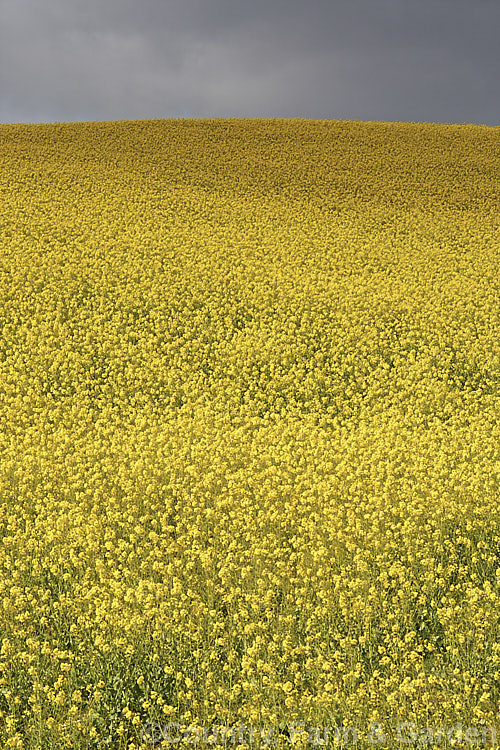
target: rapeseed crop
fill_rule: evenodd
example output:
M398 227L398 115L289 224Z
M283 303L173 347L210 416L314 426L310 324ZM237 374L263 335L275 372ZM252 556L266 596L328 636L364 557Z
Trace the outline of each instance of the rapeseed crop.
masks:
M425 727L473 726L486 747L485 727L500 727L500 336L499 129L482 126L288 120L160 120L149 121L0 126L0 743L4 748L150 748L146 725L192 731L211 727L275 726L331 727L330 745L344 741L335 728L358 727L358 747L367 746L369 725L384 727L389 748L399 721ZM441 748L457 741L441 732ZM306 746L312 739L298 733L296 744Z

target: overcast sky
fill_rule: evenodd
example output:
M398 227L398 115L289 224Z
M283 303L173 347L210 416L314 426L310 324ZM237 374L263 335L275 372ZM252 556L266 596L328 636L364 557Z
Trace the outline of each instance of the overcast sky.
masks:
M500 0L0 0L0 122L39 122L186 117L278 117L500 124L498 32L500 25Z

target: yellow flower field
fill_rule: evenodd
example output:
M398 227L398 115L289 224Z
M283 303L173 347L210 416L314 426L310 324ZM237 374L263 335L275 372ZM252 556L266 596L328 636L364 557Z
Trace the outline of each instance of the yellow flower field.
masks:
M293 741L298 746L314 745L307 728L320 727L321 743L339 747L349 741L335 727L356 727L359 747L369 747L370 725L384 728L388 748L401 746L395 728L404 722L420 727L473 727L483 748L500 732L500 129L485 126L300 120L215 119L0 126L0 747L5 748L146 748L154 743L144 726L181 728L180 745L193 746L201 728L246 726L282 728L271 742L286 747L289 724L304 725ZM257 739L245 735L233 744L257 747ZM451 747L456 740L440 732L440 747Z

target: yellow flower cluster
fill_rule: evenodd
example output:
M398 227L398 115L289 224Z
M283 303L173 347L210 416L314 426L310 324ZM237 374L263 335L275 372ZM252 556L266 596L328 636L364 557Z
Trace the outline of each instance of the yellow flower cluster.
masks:
M191 726L285 725L369 727L370 722L500 725L500 334L499 129L479 126L291 120L215 119L0 126L0 746L7 748L139 748L145 722Z

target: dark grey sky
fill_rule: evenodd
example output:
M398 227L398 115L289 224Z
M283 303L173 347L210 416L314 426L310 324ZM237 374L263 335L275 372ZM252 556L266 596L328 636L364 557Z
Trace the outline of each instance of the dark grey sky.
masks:
M182 117L279 117L500 124L498 33L500 26L500 1L489 0L0 0L0 122L39 122Z

